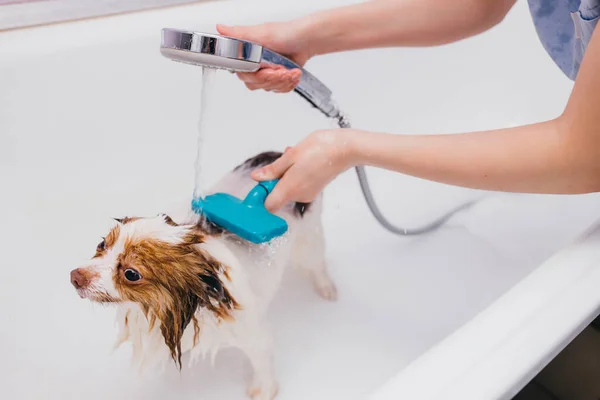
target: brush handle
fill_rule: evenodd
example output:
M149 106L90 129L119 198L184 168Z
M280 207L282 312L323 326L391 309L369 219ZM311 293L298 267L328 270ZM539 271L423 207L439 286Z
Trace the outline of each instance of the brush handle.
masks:
M264 181L260 182L259 185L264 187L267 191L269 195L273 190L276 185L279 181L279 179L273 179L275 180Z
M267 196L271 193L274 188L279 180L275 179L276 180L265 181L258 183L248 194L244 199L243 203L249 207L257 207L255 206L263 207Z

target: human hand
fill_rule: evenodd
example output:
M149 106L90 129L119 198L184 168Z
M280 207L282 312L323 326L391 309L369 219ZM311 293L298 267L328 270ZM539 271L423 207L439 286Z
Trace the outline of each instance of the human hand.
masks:
M253 172L252 178L258 181L270 180L280 178L278 183L265 201L265 207L272 212L276 212L290 201L303 202L312 202L327 184L340 174L352 166L353 162L353 141L360 132L350 129L337 129L314 132L293 148L288 148L280 158L273 163Z
M300 28L291 23L268 23L251 26L233 26L217 25L218 32L223 35L257 43L283 55L289 58L297 64L303 66L311 56L307 42L301 39L298 33ZM240 72L236 74L250 90L262 89L279 93L291 92L299 84L302 73L300 69L289 70L280 65L266 64L259 71L250 73Z

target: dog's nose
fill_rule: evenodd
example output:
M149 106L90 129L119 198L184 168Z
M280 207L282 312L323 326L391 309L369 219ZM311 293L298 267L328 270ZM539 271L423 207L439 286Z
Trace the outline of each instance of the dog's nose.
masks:
M88 276L85 271L80 268L78 268L72 271L71 270L70 276L72 285L77 289L84 288L89 284L89 280Z

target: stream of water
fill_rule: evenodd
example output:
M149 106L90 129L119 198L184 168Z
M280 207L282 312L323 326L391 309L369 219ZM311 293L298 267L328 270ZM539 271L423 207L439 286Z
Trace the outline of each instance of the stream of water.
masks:
M195 165L194 199L203 198L207 189L205 186L208 181L203 164L206 154L206 147L204 144L208 126L207 116L209 115L210 104L214 86L216 70L212 68L206 68L202 67L202 83L198 126L197 151Z

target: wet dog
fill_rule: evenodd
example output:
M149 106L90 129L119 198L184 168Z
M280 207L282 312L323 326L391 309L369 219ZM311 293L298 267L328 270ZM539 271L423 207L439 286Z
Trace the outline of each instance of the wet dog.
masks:
M164 214L149 218L135 217L121 218L98 245L92 259L71 272L71 281L80 296L95 302L118 304L117 320L120 330L116 345L131 341L133 348L133 360L142 369L172 360L180 369L182 353L190 352L190 362L224 347L240 348L250 360L254 373L247 395L256 400L271 400L277 395L278 387L274 370L270 334L266 324L266 310L278 290L286 267L293 263L307 270L317 291L326 300L336 299L336 289L326 269L324 240L321 219L322 201L321 196L311 203L289 204L277 214L288 222L288 234L267 244L257 245L244 241L189 212L179 220ZM242 199L256 183L250 177L251 170L273 163L282 153L269 152L260 154L248 160L223 177L210 192L225 192Z

